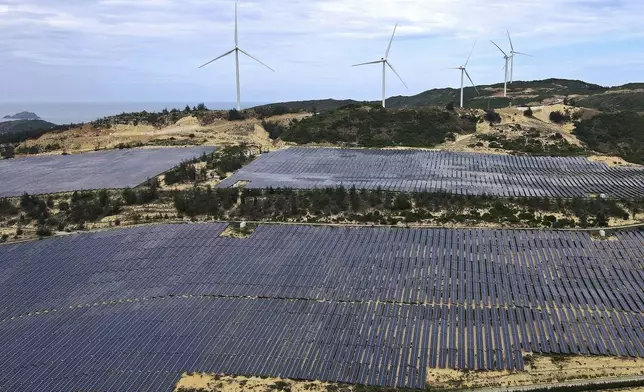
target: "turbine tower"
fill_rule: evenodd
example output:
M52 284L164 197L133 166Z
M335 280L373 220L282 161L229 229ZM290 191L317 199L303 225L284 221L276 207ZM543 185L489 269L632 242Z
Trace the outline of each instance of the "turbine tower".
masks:
M507 90L508 76L509 66L510 56L507 55L505 51L503 51L494 41L490 41L503 53L504 57L505 64L503 68L505 72L504 79L504 97L507 97Z
M515 51L513 45L510 34L508 30L506 30L510 44L511 49L510 52L510 83L514 82L513 81L513 76L514 56L517 55L523 55L525 56L532 57L532 56L528 54Z
M464 106L464 77L466 76L472 84L478 94L479 93L472 79L466 69L467 65L468 64L474 49L477 43L475 43L465 63L465 65L456 67L450 69L456 69L461 71L461 75L460 96L460 107L463 108Z
M388 46L384 57L379 60L363 63L352 65L354 67L372 64L377 64L382 63L382 107L385 108L386 106L386 66L390 66L389 67L396 75L407 89L410 90L406 84L388 60L388 57L395 34L397 28L397 24L396 24L390 41Z
M235 4L235 28L234 35L235 45L233 49L214 59L200 66L199 68L202 68L216 61L233 53L235 54L236 76L237 109L239 112L241 109L240 79L239 56L240 52L254 60L267 68L272 71L275 72L272 68L265 64L242 49L238 47L239 42L238 37L238 22L237 1Z

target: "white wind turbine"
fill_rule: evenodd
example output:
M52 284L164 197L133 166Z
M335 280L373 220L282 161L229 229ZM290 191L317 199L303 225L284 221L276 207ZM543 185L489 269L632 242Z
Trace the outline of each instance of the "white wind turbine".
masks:
M382 63L382 105L384 109L386 106L386 66L390 66L389 67L396 75L407 89L410 90L406 84L388 60L388 57L395 34L397 28L397 24L396 24L390 41L388 46L384 57L379 60L375 61L357 64L352 66L354 67L372 64L377 64Z
M510 54L510 83L514 82L513 81L513 76L514 56L517 55L522 55L530 57L532 57L531 55L524 53L518 52L514 50L513 43L511 39L510 34L508 30L506 30L510 44L511 49Z
M507 90L508 76L509 66L510 56L507 55L505 51L503 51L494 41L490 41L503 53L504 57L505 64L503 68L505 72L504 81L504 97L507 97Z
M478 90L475 85L466 68L468 64L474 49L476 43L475 43L465 63L465 65L457 67L450 69L456 69L461 71L461 75L460 96L460 107L463 108L464 106L464 77L466 76L472 84L478 94Z
M241 106L240 104L241 100L240 93L240 82L239 59L239 52L240 52L254 60L274 72L275 72L272 68L265 64L242 49L238 47L238 22L237 1L235 4L235 33L234 31L235 46L233 49L214 59L200 66L199 68L202 68L209 64L213 62L229 55L235 52L236 74L236 81L237 103L237 111L241 110Z

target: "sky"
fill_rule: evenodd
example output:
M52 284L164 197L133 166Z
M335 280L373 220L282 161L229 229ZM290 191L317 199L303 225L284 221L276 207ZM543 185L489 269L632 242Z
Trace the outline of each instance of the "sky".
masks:
M477 85L503 82L503 56L489 41L494 40L505 50L510 50L506 30L510 30L516 51L532 54L515 58L515 80L533 80L553 77L577 79L609 86L644 80L644 0L239 0L240 47L275 69L275 73L248 58L241 57L242 102L270 102L324 98L378 100L381 93L381 68L377 65L352 68L352 64L381 59L397 22L399 26L388 58L409 87L409 91L390 71L387 75L387 96L413 95L432 88L460 86L460 74L448 67L462 66L476 41L468 70ZM229 56L198 70L198 66L234 48L234 0L0 0L0 102L231 102L235 100L234 57Z

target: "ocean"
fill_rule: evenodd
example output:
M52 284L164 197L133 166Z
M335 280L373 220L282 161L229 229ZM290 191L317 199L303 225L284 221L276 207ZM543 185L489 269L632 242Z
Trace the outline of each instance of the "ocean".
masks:
M119 114L125 112L137 112L141 111L158 112L165 108L169 110L174 108L183 110L187 104L192 107L198 105L200 102L112 102L108 103L102 102L71 102L49 103L12 103L0 102L0 121L7 121L2 117L26 111L35 113L44 120L60 125L64 124L89 122L104 117ZM204 102L209 109L231 109L237 105L232 102ZM242 108L247 108L265 104L261 102L249 102L242 104Z

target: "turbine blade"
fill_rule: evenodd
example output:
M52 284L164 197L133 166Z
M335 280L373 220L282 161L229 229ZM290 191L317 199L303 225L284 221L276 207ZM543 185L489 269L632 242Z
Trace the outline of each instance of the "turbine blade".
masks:
M466 62L464 66L463 66L464 68L467 67L468 64L472 54L477 42L475 40L475 42L468 57Z
M533 57L532 55L524 53L518 52L514 52L514 54L525 55L523 56Z
M202 68L211 63L232 53L236 50L234 49L231 50L220 56L200 66L199 68Z
M363 65L376 64L384 62L384 60L377 60L379 61L374 61L368 62L352 65L352 67L363 66Z
M245 51L241 49L237 49L241 52L252 59L264 66L270 70L274 72L276 71L270 67L256 58L251 55Z
M472 85L475 89L475 90L479 96L480 94L476 86L466 69L464 69L464 71L466 75L472 84Z
M238 3L236 0L235 5L235 45L237 48L238 44Z
M491 42L504 54L507 58L507 55L495 42L491 40L490 42Z
M390 51L391 47L396 31L397 27L397 23L396 22L392 36L388 45L386 53L384 57L386 59L387 59Z
M511 51L514 51L513 43L512 42L509 31L507 30L506 30L510 44L511 48Z
M394 68L388 61L385 61L385 62L391 69L396 75L407 89L408 91L409 89L408 87L401 77Z

